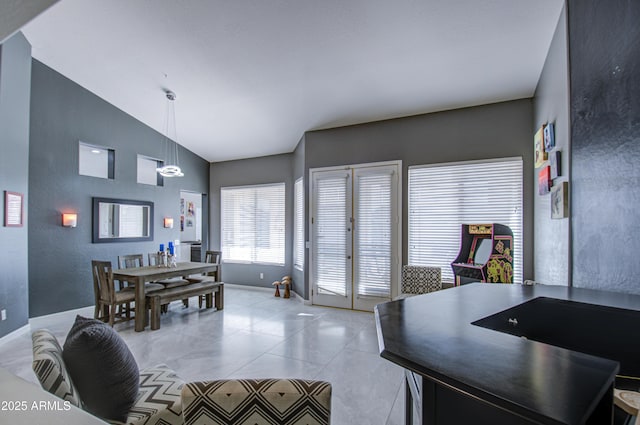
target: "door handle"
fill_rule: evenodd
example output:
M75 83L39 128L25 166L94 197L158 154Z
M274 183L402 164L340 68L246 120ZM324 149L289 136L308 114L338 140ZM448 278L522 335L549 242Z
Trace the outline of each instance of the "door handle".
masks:
M347 257L346 255L346 259L349 259L350 261L351 257L349 254Z

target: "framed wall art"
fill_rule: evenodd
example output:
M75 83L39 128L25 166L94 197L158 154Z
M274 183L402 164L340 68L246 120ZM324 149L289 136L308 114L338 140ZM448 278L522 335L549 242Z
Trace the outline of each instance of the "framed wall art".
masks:
M551 190L551 219L558 219L567 218L569 215L568 185L569 183L565 181L553 186Z
M538 174L538 191L539 195L544 195L549 193L551 187L550 168L548 165L540 170Z
M535 168L541 167L547 159L547 153L544 148L544 126L543 124L534 135L534 147L535 151L534 155L535 159Z
M551 179L555 179L561 176L561 151L555 150L551 152L550 151L549 155L550 175Z
M555 146L555 142L554 125L553 123L548 123L544 128L544 147L546 152L550 152Z
M4 225L7 227L23 227L24 211L24 195L20 193L8 191L5 191Z

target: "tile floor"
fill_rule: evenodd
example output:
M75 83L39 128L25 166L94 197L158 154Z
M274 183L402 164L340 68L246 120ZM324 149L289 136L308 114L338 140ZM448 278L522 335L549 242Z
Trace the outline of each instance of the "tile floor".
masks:
M168 313L162 316L161 329L156 331L133 332L133 322L117 324L115 328L128 344L141 369L161 363L167 364L186 380L199 380L244 377L291 377L327 380L333 384L332 424L394 425L403 423L404 390L402 368L379 357L374 317L372 313L367 313L304 305L299 299L274 298L271 290L234 285L225 285L225 307L223 311L197 310L197 299L192 299L189 308L183 308L180 302L173 302ZM29 381L38 382L31 369L32 357L30 331L0 341L0 366ZM48 328L63 342L76 314L92 317L93 307L56 314L31 320L31 329Z

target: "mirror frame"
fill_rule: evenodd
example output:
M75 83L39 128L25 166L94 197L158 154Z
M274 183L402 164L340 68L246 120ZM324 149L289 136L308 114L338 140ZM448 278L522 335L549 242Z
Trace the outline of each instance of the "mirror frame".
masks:
M109 198L93 197L92 222L92 242L95 243L131 242L148 241L153 241L154 229L154 203L149 201L143 201ZM101 202L108 203L128 205L137 205L149 207L149 235L140 237L99 238L99 205Z

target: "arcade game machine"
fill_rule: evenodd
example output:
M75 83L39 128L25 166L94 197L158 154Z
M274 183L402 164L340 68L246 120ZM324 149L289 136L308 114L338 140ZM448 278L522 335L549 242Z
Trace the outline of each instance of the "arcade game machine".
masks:
M456 286L473 282L504 283L513 283L513 233L509 227L501 224L462 224L461 246L459 254L451 265L453 270Z

